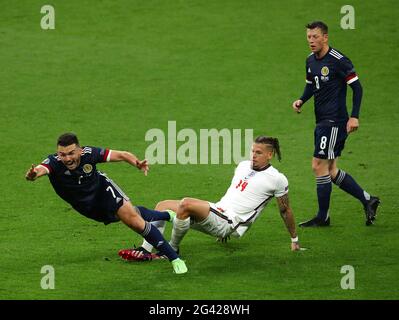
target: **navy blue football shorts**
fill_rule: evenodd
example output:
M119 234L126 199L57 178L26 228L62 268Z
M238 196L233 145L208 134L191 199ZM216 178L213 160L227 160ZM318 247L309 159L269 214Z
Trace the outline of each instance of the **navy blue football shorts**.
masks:
M340 156L345 144L346 139L348 136L346 129L346 123L334 125L317 124L314 133L314 139L315 147L313 157L321 159L335 159Z
M104 174L100 173L99 177L100 181L100 185L95 198L90 204L84 205L74 206L74 209L83 215L89 218L97 221L102 222L106 225L110 223L119 221L117 214L117 212L122 205L124 201L131 201L124 193L120 188L120 187Z

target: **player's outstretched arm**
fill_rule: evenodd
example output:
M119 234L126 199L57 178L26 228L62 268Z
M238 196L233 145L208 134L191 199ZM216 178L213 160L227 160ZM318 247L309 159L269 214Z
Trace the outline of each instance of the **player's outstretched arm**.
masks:
M36 166L33 164L32 164L31 168L28 170L25 176L26 180L31 181L33 181L42 176L47 174L47 170L42 166Z
M289 203L288 193L280 197L276 197L279 208L280 214L284 222L291 237L291 250L293 251L300 250L300 248L298 240L296 231L295 220L291 209Z
M110 162L113 162L124 161L136 167L140 170L143 171L146 176L149 170L149 167L148 163L146 159L141 161L133 154L129 152L125 151L111 150Z

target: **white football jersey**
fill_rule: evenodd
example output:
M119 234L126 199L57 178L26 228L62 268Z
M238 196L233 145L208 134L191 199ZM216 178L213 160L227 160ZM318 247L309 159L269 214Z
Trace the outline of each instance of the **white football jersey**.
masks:
M272 197L280 197L288 193L288 181L286 177L271 165L262 171L256 171L251 168L251 160L240 162L237 167L230 186L225 195L215 205L221 212L228 216L234 221L234 225L237 229L237 233L241 236L256 219Z

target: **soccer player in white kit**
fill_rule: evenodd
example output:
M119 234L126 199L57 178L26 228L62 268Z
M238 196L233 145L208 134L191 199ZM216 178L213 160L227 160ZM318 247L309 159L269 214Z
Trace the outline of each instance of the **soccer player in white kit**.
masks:
M269 201L274 197L276 198L281 216L287 228L291 238L291 251L300 250L294 217L288 199L288 179L269 163L275 153L280 161L281 157L278 139L259 135L254 141L251 151L251 159L238 164L229 188L221 200L215 203L192 198L185 198L181 200L168 200L162 201L156 206L156 210L172 210L176 212L176 216L173 221L173 227L170 244L178 252L182 240L190 228L200 231L220 239L225 239L230 236L237 237L242 237L256 220ZM121 250L125 253L119 255L128 260L150 260L158 255L151 254L152 246L145 242L140 248ZM157 224L162 230L164 225Z

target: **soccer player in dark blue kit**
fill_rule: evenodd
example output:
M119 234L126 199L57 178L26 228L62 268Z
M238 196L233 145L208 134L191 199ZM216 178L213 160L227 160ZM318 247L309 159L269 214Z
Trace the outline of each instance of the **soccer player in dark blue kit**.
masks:
M350 175L337 167L337 159L341 154L348 134L357 130L359 126L359 114L362 96L362 87L352 63L345 55L328 45L328 26L319 20L306 25L307 31L307 40L312 52L306 60L306 84L303 95L293 103L293 109L300 114L302 105L314 95L316 126L314 134L314 139L315 146L312 163L312 168L316 177L319 210L316 216L308 221L298 224L302 227L330 226L329 208L332 183L356 198L363 204L366 216L366 225L371 225L375 219L377 208L380 202L379 198L372 196L362 189ZM353 105L350 117L348 115L346 104L347 84L351 87L353 94Z
M161 252L168 257L172 264L175 273L183 273L188 272L185 263L171 247L157 228L152 226L150 222L154 220L173 220L175 213L168 211L159 211L133 206L129 199L117 185L103 173L97 170L96 163L125 161L147 174L149 168L146 160L140 161L134 154L124 151L119 151L87 146L81 147L75 134L67 133L59 137L57 143L57 153L48 156L40 165L31 167L26 174L26 180L33 181L42 176L47 175L56 193L82 215L105 224L121 221L138 233Z

